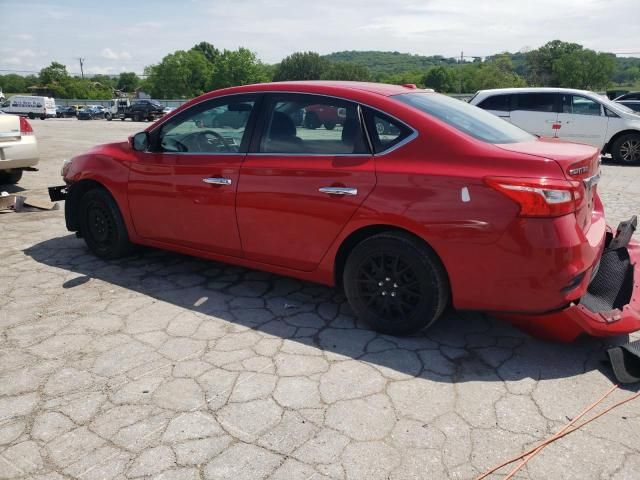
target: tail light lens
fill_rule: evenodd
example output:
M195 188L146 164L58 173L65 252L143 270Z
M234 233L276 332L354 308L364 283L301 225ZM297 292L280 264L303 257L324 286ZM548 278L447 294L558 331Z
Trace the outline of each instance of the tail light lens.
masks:
M25 117L20 117L20 131L21 135L33 135L33 131L32 127L28 121Z
M486 184L516 202L520 207L519 217L557 217L574 213L581 200L580 182L542 178L538 179L523 179L507 177L489 177L484 179Z

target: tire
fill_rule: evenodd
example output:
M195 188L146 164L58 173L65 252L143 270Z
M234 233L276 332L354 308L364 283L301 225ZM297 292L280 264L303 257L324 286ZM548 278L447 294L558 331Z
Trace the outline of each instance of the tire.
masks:
M611 150L612 157L615 162L629 165L640 164L640 133L631 133L620 136L613 144Z
M390 232L375 235L359 243L350 253L347 259L343 274L343 283L346 296L355 314L377 331L384 334L399 335L406 335L430 326L438 319L448 304L450 291L447 275L440 261L432 250L415 238L407 234Z
M335 122L324 122L324 126L326 130L332 130L335 128L336 124Z
M124 116L120 118L122 120L120 121L125 121L126 120L126 116L125 118Z
M42 120L46 120L48 118L44 115L43 115L39 117L41 121Z
M113 259L120 258L129 254L133 251L133 246L130 242L125 224L119 209L113 197L105 190L101 188L97 188L88 191L80 198L79 209L79 230L89 249L97 256L104 259Z
M308 112L305 117L304 122L304 127L310 129L314 129L318 128L321 124L317 115L313 112Z
M34 113L30 112L28 115L28 118L31 120L33 120L35 117Z
M17 184L21 179L24 171L17 169L19 170L12 170L8 172L4 173L0 173L0 184Z
M112 121L112 117L111 113L106 113L104 117L107 121Z

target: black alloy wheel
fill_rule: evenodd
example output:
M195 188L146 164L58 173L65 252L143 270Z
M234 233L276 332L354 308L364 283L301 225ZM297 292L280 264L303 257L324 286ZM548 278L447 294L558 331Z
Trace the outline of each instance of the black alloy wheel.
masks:
M402 335L414 332L430 325L439 317L446 306L449 296L449 288L446 274L439 260L428 247L412 236L400 233L386 233L373 236L357 245L348 257L344 273L345 293L355 313L376 330L386 334Z
M133 245L129 242L127 230L116 202L107 191L101 188L96 188L85 193L80 200L79 210L80 231L89 249L99 257L107 259L115 259L131 253Z

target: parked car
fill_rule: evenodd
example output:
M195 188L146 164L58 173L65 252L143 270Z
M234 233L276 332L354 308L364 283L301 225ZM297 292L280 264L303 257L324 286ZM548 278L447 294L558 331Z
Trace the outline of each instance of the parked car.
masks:
M499 89L478 91L469 103L491 112L531 133L541 136L552 137L593 145L599 148L603 154L611 154L614 160L621 163L632 164L640 164L640 116L631 109L592 92L571 89L549 88L517 88L515 89Z
M86 120L105 119L105 110L96 106L87 106L78 112L77 117L80 120Z
M323 126L328 130L333 130L336 125L341 125L345 119L345 113L344 109L337 108L323 105L310 105L305 108L304 119L304 127L311 129L315 129Z
M640 274L640 245L629 240L635 221L608 230L598 192L599 150L591 146L538 138L478 108L449 97L402 86L348 82L283 82L229 88L198 97L124 142L102 145L63 163L64 186L49 188L52 200L65 199L66 228L84 238L90 250L100 258L113 259L130 254L135 243L157 247L343 288L355 314L381 332L403 335L433 324L447 307L488 311L505 316L531 330L568 341L583 332L602 337L640 330L640 289L632 287ZM295 126L294 115L312 105L343 110L344 125L322 133ZM241 129L203 126L200 117L208 111L249 112ZM377 121L392 123L395 133L379 134Z
M640 112L640 100L616 100L615 102L625 107L634 111L635 112Z
M134 121L153 121L163 116L165 107L159 102L155 100L149 100L145 99L143 100L139 100L135 102L126 110L121 118L123 120L130 118Z
M619 96L614 99L616 101L631 100L640 101L640 92L635 91L637 92L628 92L623 94Z
M65 118L76 117L78 112L77 113L77 109L73 106L60 106L56 107L56 117L59 118Z
M32 169L39 161L39 155L36 138L33 131L32 127L27 119L22 116L3 114L0 114L0 185L9 184L15 184L19 182L25 169Z
M50 97L22 95L15 95L8 98L2 105L2 110L6 113L26 116L30 119L38 118L43 120L56 117L56 109L55 100Z

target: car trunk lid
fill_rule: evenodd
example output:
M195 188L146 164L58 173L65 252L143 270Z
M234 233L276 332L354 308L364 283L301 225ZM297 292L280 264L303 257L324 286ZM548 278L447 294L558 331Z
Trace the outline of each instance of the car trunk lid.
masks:
M0 144L5 144L9 142L14 142L20 140L21 136L20 119L17 115L1 114L0 117Z
M600 153L597 148L587 145L571 143L556 139L540 139L529 142L496 145L502 149L552 160L558 164L562 171L565 179L576 183L577 188L576 209L575 215L579 225L585 232L590 228L596 197L597 185L599 178Z

